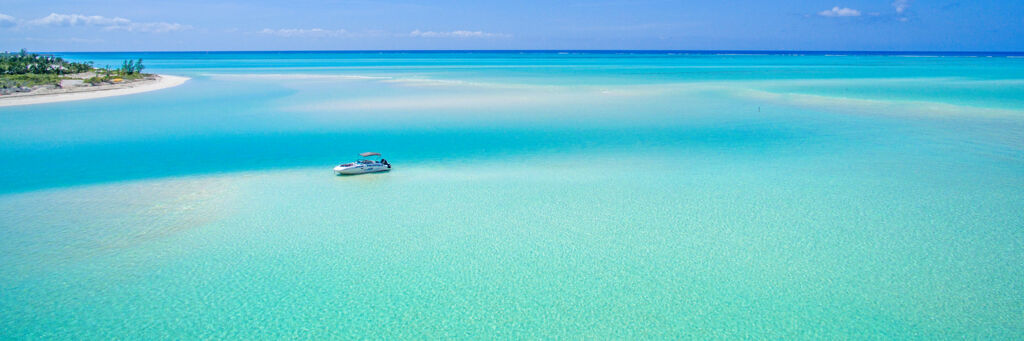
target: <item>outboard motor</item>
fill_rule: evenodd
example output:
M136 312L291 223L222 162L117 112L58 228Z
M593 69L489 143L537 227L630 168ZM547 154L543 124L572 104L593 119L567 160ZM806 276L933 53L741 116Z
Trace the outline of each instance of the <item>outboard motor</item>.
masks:
M387 166L390 170L391 166L387 161L386 159L381 159L381 163L385 165L386 166Z

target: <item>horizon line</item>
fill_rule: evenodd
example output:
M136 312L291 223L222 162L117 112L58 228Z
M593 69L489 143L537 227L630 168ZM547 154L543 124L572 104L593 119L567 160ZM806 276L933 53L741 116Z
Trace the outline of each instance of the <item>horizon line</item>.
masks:
M315 50L157 50L93 51L38 51L33 53L235 53L244 52L257 53L262 52L266 53L271 52L538 52L542 53L557 52L625 52L648 53L704 53L711 52L720 53L724 52L729 53L749 54L756 53L846 53L897 54L920 53L955 54L1024 54L1024 51L986 51L964 50L813 50L765 49L759 50L753 49L749 50L739 49L379 49L325 50ZM7 53L16 53L21 50L3 51Z

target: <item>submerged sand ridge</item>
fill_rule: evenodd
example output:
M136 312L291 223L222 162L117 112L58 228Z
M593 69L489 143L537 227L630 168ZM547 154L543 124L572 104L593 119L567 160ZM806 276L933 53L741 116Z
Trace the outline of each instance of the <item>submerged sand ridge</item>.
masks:
M0 107L60 102L91 99L134 94L168 88L183 84L191 78L181 76L161 75L155 75L151 78L118 84L111 84L92 86L74 86L62 88L43 88L34 90L30 92L18 93L0 96Z

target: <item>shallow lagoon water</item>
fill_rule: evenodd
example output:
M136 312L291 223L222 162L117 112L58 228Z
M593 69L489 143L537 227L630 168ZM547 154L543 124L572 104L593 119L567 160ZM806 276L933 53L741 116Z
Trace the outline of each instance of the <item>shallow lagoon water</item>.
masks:
M583 337L1018 338L1024 335L1024 152L1023 60L1002 58L874 56L763 56L468 53L283 53L209 54L144 54L152 70L194 78L183 86L153 93L81 102L9 108L0 113L0 312L0 329L5 337L103 338L286 337ZM388 174L335 178L329 167L369 149L382 152L397 168ZM67 54L69 58L118 60L132 54Z

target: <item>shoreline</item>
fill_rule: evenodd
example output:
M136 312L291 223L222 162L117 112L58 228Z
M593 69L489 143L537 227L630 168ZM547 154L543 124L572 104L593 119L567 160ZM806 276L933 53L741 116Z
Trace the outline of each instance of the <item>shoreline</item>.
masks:
M110 85L82 88L66 91L12 96L10 95L0 96L0 107L40 104L83 100L128 95L164 89L181 85L190 79L189 77L165 75L156 75L158 79L133 82L124 84Z

